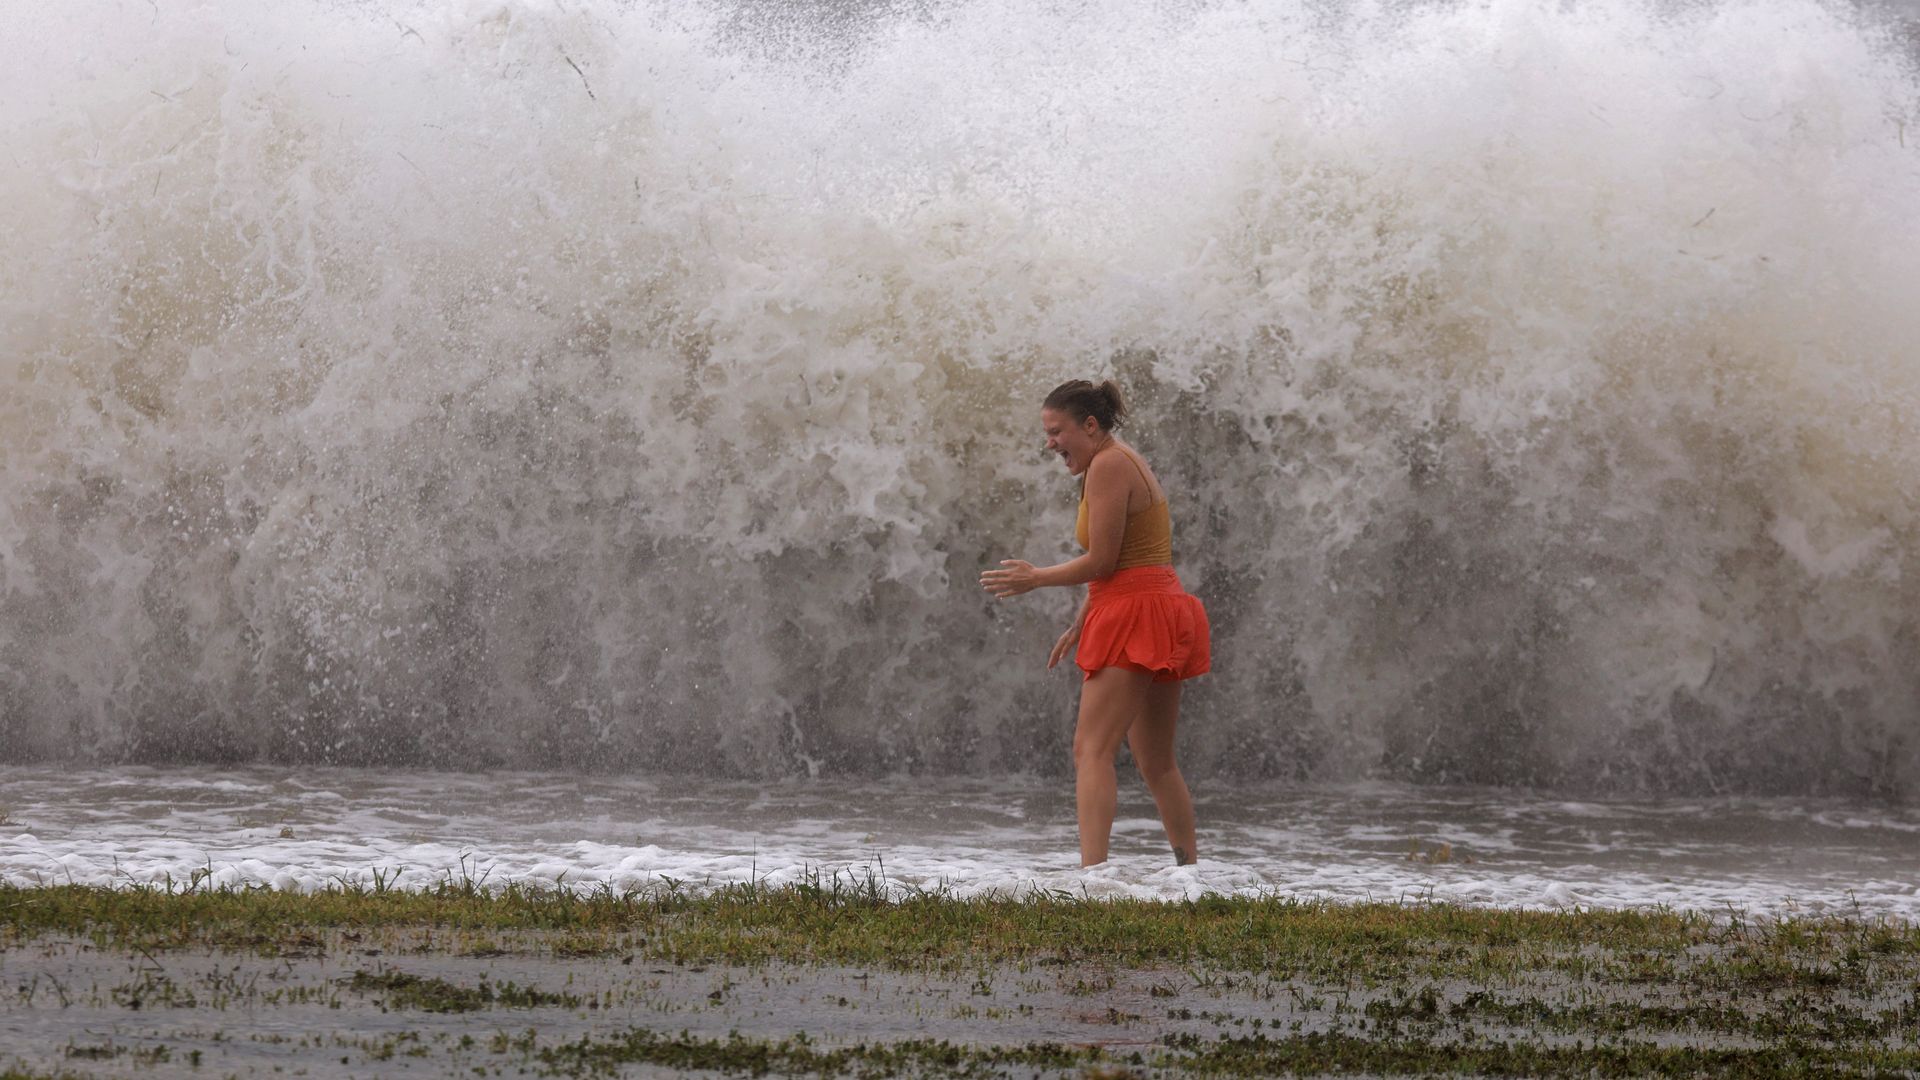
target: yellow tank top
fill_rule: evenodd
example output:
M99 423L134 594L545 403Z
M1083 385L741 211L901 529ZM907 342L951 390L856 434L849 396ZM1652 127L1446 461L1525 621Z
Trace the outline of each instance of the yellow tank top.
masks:
M1166 501L1163 497L1144 509L1128 516L1115 570L1141 566L1171 565L1171 523ZM1076 538L1082 549L1089 548L1089 512L1085 497L1083 480L1076 527ZM1145 469L1128 453L1128 457L1145 478Z

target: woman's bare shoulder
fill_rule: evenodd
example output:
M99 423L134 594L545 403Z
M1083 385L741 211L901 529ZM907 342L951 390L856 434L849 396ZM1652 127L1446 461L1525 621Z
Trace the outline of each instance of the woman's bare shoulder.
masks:
M1087 468L1085 476L1085 484L1088 491L1098 490L1104 492L1126 492L1130 486L1129 478L1135 471L1126 461L1124 453L1117 446L1094 455Z
M1136 450L1123 444L1115 444L1109 451L1096 454L1088 468L1088 491L1097 490L1125 500L1130 508L1140 507L1144 503L1149 504L1159 498L1157 485Z
M1119 448L1131 455L1131 459L1137 467L1134 471L1142 482L1146 495L1152 500L1164 499L1164 492L1144 455L1140 451L1128 444L1122 444Z

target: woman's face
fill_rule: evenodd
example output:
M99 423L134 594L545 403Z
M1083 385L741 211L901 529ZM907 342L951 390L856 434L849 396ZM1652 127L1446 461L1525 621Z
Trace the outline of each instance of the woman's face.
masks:
M1095 450L1107 441L1096 420L1090 416L1076 423L1069 412L1042 407L1041 412L1042 427L1046 437L1046 449L1062 457L1071 475L1080 475L1085 471Z

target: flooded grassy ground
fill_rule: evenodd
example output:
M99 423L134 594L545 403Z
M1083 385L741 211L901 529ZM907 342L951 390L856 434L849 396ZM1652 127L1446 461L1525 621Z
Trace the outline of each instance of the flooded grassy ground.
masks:
M451 886L426 892L355 888L303 894L267 890L0 888L0 1076L296 1075L320 1076L788 1074L1005 1076L1521 1073L1536 1075L1911 1075L1920 1068L1920 928L1904 921L1828 917L1757 921L1691 912L1556 912L1209 897L1190 902L1094 901L1043 895L1016 900L890 897L834 880L831 884L615 894Z

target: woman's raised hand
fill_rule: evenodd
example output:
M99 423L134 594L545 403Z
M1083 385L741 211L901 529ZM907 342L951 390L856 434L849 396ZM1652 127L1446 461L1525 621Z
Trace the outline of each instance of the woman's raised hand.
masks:
M988 592L1001 599L1019 595L1037 587L1035 568L1031 563L1016 559L1001 560L1001 565L1004 569L983 571L980 577L981 584Z

